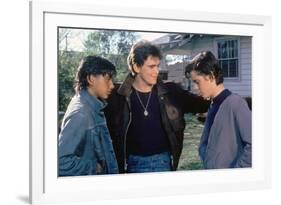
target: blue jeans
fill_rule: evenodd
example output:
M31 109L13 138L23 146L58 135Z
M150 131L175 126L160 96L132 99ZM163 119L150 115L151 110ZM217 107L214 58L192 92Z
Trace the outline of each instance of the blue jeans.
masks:
M128 173L134 173L153 172L157 172L170 171L172 170L171 163L171 156L169 152L163 152L163 153L147 156L129 155L127 162L128 163L127 170Z

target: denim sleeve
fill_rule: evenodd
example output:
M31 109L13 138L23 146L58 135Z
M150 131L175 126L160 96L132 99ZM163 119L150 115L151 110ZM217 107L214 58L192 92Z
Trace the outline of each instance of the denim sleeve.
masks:
M76 113L64 121L64 122L59 138L58 157L59 155L59 176L66 176L85 175L92 174L93 170L93 151L91 139L91 132L87 128L87 124L88 122L86 116L80 113Z
M243 144L242 153L238 157L236 165L233 166L236 167L251 167L252 163L252 142L251 138L252 133L251 131L252 129L251 112L248 107L246 103L242 98L240 102L235 105L237 105L235 111L235 118L238 131L241 137L242 143Z

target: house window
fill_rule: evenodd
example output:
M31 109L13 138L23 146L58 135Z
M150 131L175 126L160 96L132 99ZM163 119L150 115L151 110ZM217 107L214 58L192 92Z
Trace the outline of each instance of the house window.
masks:
M229 39L225 40L221 40L217 41L218 60L219 64L221 67L223 72L223 76L226 78L238 78L239 74L238 73L239 64L238 45L238 40L236 39Z

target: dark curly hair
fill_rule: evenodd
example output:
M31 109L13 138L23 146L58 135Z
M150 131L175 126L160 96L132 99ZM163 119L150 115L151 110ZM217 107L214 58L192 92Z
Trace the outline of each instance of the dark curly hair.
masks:
M81 89L85 89L89 85L87 79L88 75L95 75L93 76L100 75L108 75L111 79L115 74L116 76L116 69L114 65L111 62L104 58L97 56L87 56L81 60L79 67L78 67L75 79L75 85L74 85L76 93L78 93Z
M214 77L218 86L220 84L224 82L222 70L218 63L218 62L214 55L211 51L204 51L195 56L190 63L186 67L186 72L190 73L192 71L196 71L200 76L200 74L207 75Z

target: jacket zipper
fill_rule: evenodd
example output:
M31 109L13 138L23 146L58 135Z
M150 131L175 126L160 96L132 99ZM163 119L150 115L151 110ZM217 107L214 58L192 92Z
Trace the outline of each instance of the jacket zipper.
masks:
M129 127L132 120L132 115L131 110L129 97L126 97L126 100L128 104L129 110L129 120L125 134L124 139L124 170L127 171L127 163L126 150L126 146L127 140L126 140Z

